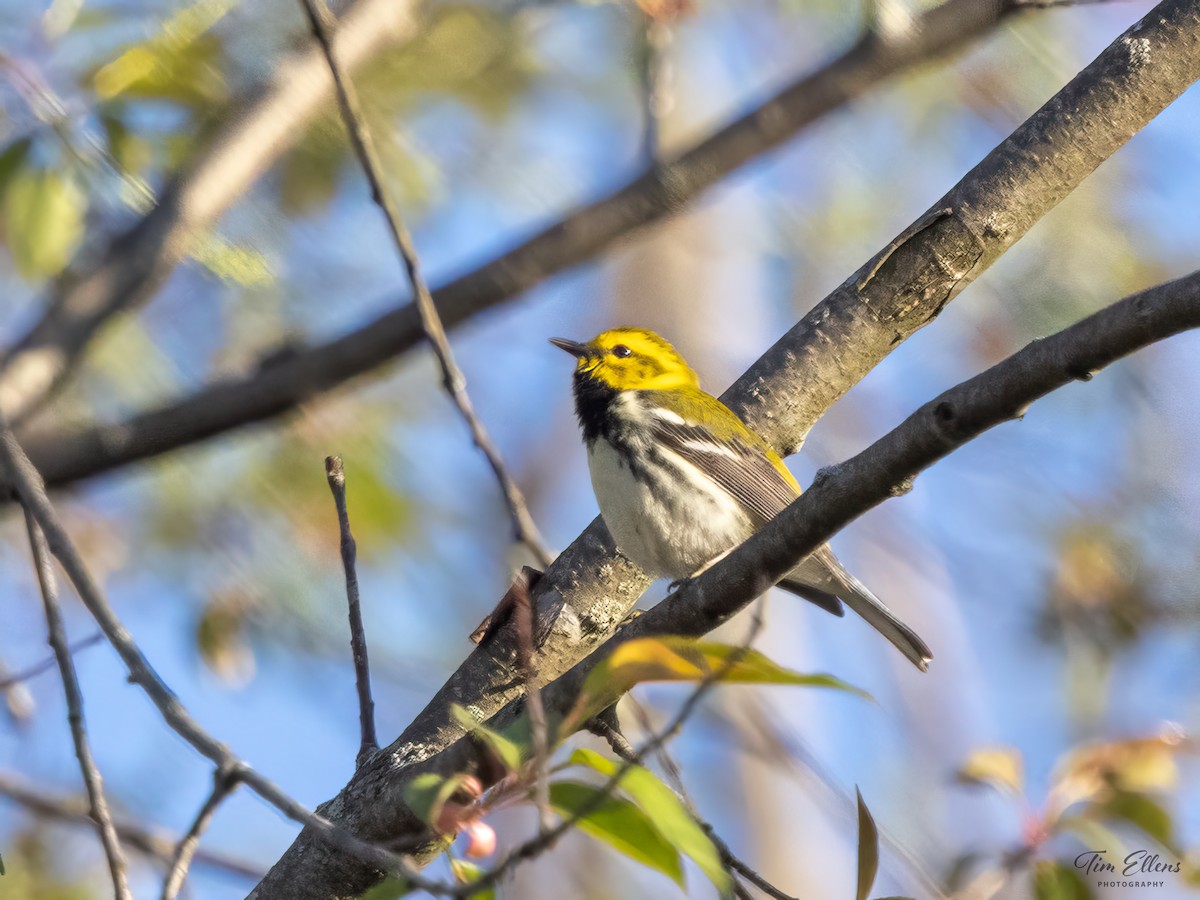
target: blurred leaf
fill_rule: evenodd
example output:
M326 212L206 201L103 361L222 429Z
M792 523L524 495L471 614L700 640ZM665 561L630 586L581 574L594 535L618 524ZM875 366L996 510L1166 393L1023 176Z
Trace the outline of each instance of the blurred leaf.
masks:
M444 807L451 798L466 782L469 776L461 773L447 778L435 773L424 773L412 779L403 790L405 802L416 816L436 830Z
M0 154L0 196L24 166L32 145L32 138L23 138L10 143Z
M348 158L348 146L341 121L327 114L318 118L307 130L297 145L284 155L279 167L280 206L288 215L300 215L313 212L326 206L335 196L343 166Z
M526 51L527 39L519 19L480 7L448 4L432 12L421 36L405 45L384 53L364 67L361 77L364 99L375 97L380 102L392 104L393 113L412 105L422 93L438 91L462 100L481 112L493 114L504 112L529 83L535 58ZM396 92L397 85L404 86L404 91Z
M1091 818L1082 815L1065 817L1057 821L1057 830L1074 833L1088 850L1097 850L1101 849L1109 851L1116 857L1123 858L1126 854L1125 846L1121 839L1108 828Z
M32 898L39 900L93 900L96 896L95 883L86 869L69 876L63 869L63 834L48 824L35 823L27 828L7 834L4 839L6 860L0 874L5 879L0 884L0 896L17 900Z
M463 884L475 882L484 874L484 869L476 864L450 855L449 860L452 874L457 882ZM494 885L467 896L472 900L494 900L497 892Z
M733 886L728 872L715 845L672 789L646 768L636 765L626 767L618 788L638 805L662 836L678 850L692 859L717 888L722 896L730 895ZM617 772L619 764L590 749L581 748L574 751L569 759L572 763L584 765L610 778Z
M973 750L958 772L959 781L990 785L1002 793L1019 797L1023 792L1022 758L1019 751L1010 747L992 747Z
M609 706L635 685L647 681L699 681L719 671L721 681L743 683L778 684L825 687L848 691L870 699L867 694L830 675L804 675L781 667L757 651L714 642L671 636L659 638L640 638L623 643L589 673L574 707L563 723L561 734L569 734L590 718Z
M84 215L87 207L86 197L72 179L54 170L23 170L14 173L3 199L6 239L18 272L27 280L38 280L55 275L64 269L83 234Z
M361 900L398 900L409 892L407 882L400 878L388 876L367 891L361 896Z
M1036 900L1091 900L1092 895L1090 889L1079 873L1074 869L1053 861L1037 861L1034 868L1034 883Z
M635 0L636 4L649 18L666 23L671 23L695 12L695 0Z
M451 704L450 710L452 715L461 726L485 744L495 755L498 761L502 763L507 771L514 772L520 770L524 754L522 748L506 737L488 728L481 723L465 708L457 704Z
M1099 808L1104 815L1110 818L1127 822L1139 829L1163 847L1175 851L1173 820L1168 811L1152 798L1144 794L1118 791Z
M577 827L590 836L604 842L634 860L666 875L682 887L684 883L683 871L679 852L661 835L645 813L631 802L608 796L594 786L576 782L559 781L550 785L550 801L555 811L565 818L573 817L593 804L597 805L578 820Z
M150 163L152 153L149 144L131 131L121 117L111 112L101 112L98 117L104 130L108 152L124 173L139 173Z
M218 61L221 51L220 40L208 31L236 5L235 0L200 0L169 17L158 33L147 42L129 48L116 59L97 70L93 77L93 85L99 98L107 100L120 95L169 100L200 109L225 101L227 90Z
M1077 802L1098 798L1102 801L1116 791L1137 793L1175 788L1178 781L1178 769L1175 759L1177 753L1191 748L1191 744L1177 726L1172 726L1155 737L1124 740L1086 746L1069 753L1056 768L1055 780L1050 790L1049 805L1052 810L1062 811Z
M878 830L860 791L856 787L858 830L857 884L856 895L857 900L867 900L878 871Z
M246 633L247 616L254 604L249 595L238 588L216 593L204 607L196 627L196 643L202 658L211 670L227 684L241 686L251 681L256 671L255 657Z
M212 232L207 232L196 241L190 249L191 255L223 281L243 287L260 288L272 284L275 279L275 274L263 254L249 245L232 242Z
M398 119L409 114L433 93L451 97L490 117L505 113L530 84L535 57L527 52L527 38L517 17L463 4L449 4L428 10L426 26L415 39L380 53L356 74L366 122L376 136L377 147L390 187L403 205L427 202L436 168L416 147L396 137ZM280 205L288 214L309 214L324 208L334 197L343 175L354 172L343 125L335 109L315 120L279 164Z
M969 877L977 863L987 858L987 854L976 851L970 851L958 854L950 864L944 880L945 892L952 895L957 893L967 886Z

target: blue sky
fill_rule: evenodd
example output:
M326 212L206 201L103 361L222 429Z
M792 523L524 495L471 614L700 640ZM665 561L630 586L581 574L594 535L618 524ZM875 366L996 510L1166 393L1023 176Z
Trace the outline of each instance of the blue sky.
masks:
M1200 335L1183 335L1036 404L1022 422L1003 425L920 477L913 492L863 517L833 543L845 562L933 643L938 661L927 676L911 670L859 621L838 621L775 596L762 649L795 669L831 671L873 693L879 704L800 690L723 688L675 745L697 804L734 843L789 885L789 873L848 895L854 874L849 798L859 784L885 833L935 875L956 851L1013 846L1020 826L1008 805L951 783L955 767L972 747L997 743L1020 748L1033 798L1045 792L1057 757L1077 740L1149 734L1170 720L1197 727L1195 593L1179 581L1196 573L1200 383L1195 371ZM597 512L570 409L568 367L547 336L584 336L635 317L672 337L718 393L808 308L911 220L1147 7L1116 4L1040 15L960 58L908 76L834 115L711 190L679 221L477 317L452 335L476 404L525 489L550 544L564 547ZM191 554L138 548L137 537L169 474L158 464L97 479L64 501L78 522L94 509L124 537L122 554L96 561L110 597L155 666L200 722L309 807L334 794L352 773L358 716L348 655L333 655L342 621L340 571L310 551L268 503L222 496L230 520L260 524L262 533L212 532ZM801 479L860 450L926 400L986 365L984 346L1007 351L1139 287L1192 270L1200 242L1194 199L1200 186L1200 96L1192 89L924 330L900 347L820 422L793 468ZM408 119L405 141L442 170L429 205L412 211L412 228L430 281L442 283L638 171L635 97L622 75L625 18L604 4L523 12L540 76L502 121L481 120L455 102L432 97ZM505 520L495 486L437 385L432 363L422 351L304 410L293 424L353 461L363 448L343 445L338 419L361 397L389 423L376 437L392 460L387 482L408 496L417 528L382 536L361 569L367 626L380 664L375 697L381 735L397 735L469 649L464 637L504 589L508 571ZM387 235L363 185L353 179L324 214L287 223L261 186L221 222L222 234L256 245L278 269L279 285L259 292L231 288L192 264L182 268L139 320L169 363L169 381L183 389L207 376L236 316L252 314L319 338L360 326L405 293ZM1121 522L1166 598L1193 616L1154 628L1115 661L1097 718L1080 720L1062 646L1036 636L1061 526L1133 493L1139 518ZM855 23L832 16L811 18L764 3L706 7L681 27L670 52L679 101L663 130L677 149L829 54ZM164 727L106 646L78 654L95 752L117 806L135 817L181 831L210 787L210 767ZM288 633L277 611L254 631L255 678L235 688L206 669L195 647L196 617L215 579L254 580L265 556L303 585L330 642L311 652L271 633ZM59 686L52 672L29 682L38 712L24 728L0 721L0 767L67 794L78 789ZM0 565L4 618L0 657L16 669L44 657L44 628L15 524ZM290 843L296 828L243 789L222 807L204 844L267 866ZM780 731L808 748L836 791L755 760L744 716L754 695ZM181 465L200 482L280 443L259 427L186 452ZM1190 845L1200 836L1196 773L1187 765L1175 817ZM196 866L191 880L197 898L241 897L249 885ZM60 845L65 872L99 864L91 834L74 828ZM876 892L918 890L911 867L892 849ZM600 855L597 865L629 875L631 892L662 897L668 883ZM0 848L26 820L12 804L0 803ZM973 99L994 78L1007 90L1004 103L980 105ZM668 688L645 691L650 704L669 710L681 694ZM519 840L531 826L520 814L505 820L504 840ZM72 602L67 621L75 638L94 629ZM155 891L157 873L137 865L137 893ZM128 396L102 395L107 411L136 406ZM699 872L690 873L695 896L707 896ZM265 486L286 505L289 484ZM536 889L526 875L511 896ZM581 838L562 852L586 854Z

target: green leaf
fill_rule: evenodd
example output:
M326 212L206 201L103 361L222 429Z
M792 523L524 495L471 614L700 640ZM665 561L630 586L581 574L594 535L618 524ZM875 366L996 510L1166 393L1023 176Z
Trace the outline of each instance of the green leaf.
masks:
M14 174L4 197L5 231L8 245L18 272L28 280L37 280L58 274L65 267L82 236L86 198L73 181L53 170L22 170Z
M403 879L392 876L388 876L382 881L371 888L362 895L361 900L398 900L410 891L407 882Z
M662 836L646 814L631 802L603 794L601 790L589 784L559 781L550 785L550 802L555 811L565 818L575 816L580 810L591 809L576 822L579 829L590 836L606 843L632 859L667 876L680 886L684 884L683 871L679 852Z
M10 143L0 154L0 194L2 194L9 184L24 165L33 141L29 138L23 138Z
M123 119L117 115L109 113L100 113L99 119L105 133L107 148L121 170L127 173L138 173L149 164L151 157L151 149L147 143L131 131Z
M451 704L451 714L462 727L482 741L495 755L508 771L516 771L520 769L524 755L522 748L508 738L484 726L465 708L456 704Z
M269 262L261 252L249 245L232 242L218 235L209 233L195 239L189 249L192 256L221 280L243 287L267 287L275 281L275 275Z
M445 804L462 785L468 776L460 774L445 778L435 773L424 773L414 778L404 789L405 802L416 816L436 830L438 820Z
M710 641L701 641L684 637L669 636L657 638L640 638L623 643L589 673L575 705L563 724L561 733L567 734L613 703L636 684L649 681L699 681L719 671L721 680L731 682L825 687L848 691L868 699L869 695L830 675L806 675L783 668L757 651Z
M1174 851L1173 823L1169 812L1155 800L1144 794L1118 791L1099 808L1106 817L1127 822L1139 829L1163 847Z
M1058 830L1071 832L1077 836L1085 848L1092 850L1105 849L1117 858L1123 858L1127 852L1123 841L1107 827L1083 815L1061 817L1058 821Z
M732 892L731 879L718 851L709 836L698 823L674 791L649 770L639 765L627 766L618 788L637 804L667 841L694 861L725 897ZM590 749L580 748L573 752L569 760L573 763L583 765L611 778L618 769L619 764Z
M483 868L469 861L449 856L450 868L456 881L463 884L475 882L485 873ZM470 900L494 900L497 892L494 885L468 895Z
M1091 890L1078 871L1061 863L1053 861L1040 861L1035 864L1034 874L1035 900L1091 900Z
M858 842L857 885L856 896L857 900L867 900L878 871L878 830L860 791L856 788L858 823Z

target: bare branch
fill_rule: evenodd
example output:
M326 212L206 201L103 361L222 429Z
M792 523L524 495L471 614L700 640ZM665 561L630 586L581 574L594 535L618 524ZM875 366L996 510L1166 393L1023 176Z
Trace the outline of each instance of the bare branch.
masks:
M548 709L563 715L572 707L588 673L622 643L641 637L673 635L700 636L730 619L853 519L897 494L897 485L910 486L918 473L994 426L1020 417L1033 401L1074 380L1089 380L1096 371L1142 347L1200 325L1200 271L1129 297L1050 337L1030 345L985 372L938 396L857 456L824 472L805 493L751 539L643 615L630 620L602 648L543 690ZM543 836L516 848L474 886L486 887L521 860L535 856L553 843L587 809L583 809ZM717 680L715 672L693 692L666 729L638 750L638 762L677 732L706 688ZM621 767L603 788L606 793L616 788L629 763ZM496 718L499 724L511 720L517 712L513 706ZM452 750L446 753L458 765L464 761Z
M0 773L0 795L18 803L37 815L87 827L95 827L86 805L73 798L61 798L48 795L4 773ZM169 864L173 858L177 841L162 830L117 819L114 824L119 837L125 846L165 865ZM250 863L221 854L199 849L194 856L195 863L230 873L253 881L262 877L262 869Z
M346 497L346 485L343 461L340 456L330 456L325 459L326 477L335 501L340 533L340 549L345 575L351 644L359 706L360 730L360 746L356 759L356 767L360 767L378 750L366 637L362 618L356 567L356 544L350 528Z
M48 670L56 665L57 657L52 655L38 663L32 665L27 668L0 678L0 692L28 680ZM80 651L104 641L103 633L96 633L88 637L69 643L67 649L69 654L73 656Z
M27 513L44 534L50 550L59 561L77 593L127 667L130 682L141 688L157 709L167 725L222 771L232 772L254 792L311 833L378 872L397 874L419 889L436 889L438 884L423 878L405 859L387 849L363 841L321 815L307 809L235 755L196 723L183 705L153 669L111 607L59 520L38 474L4 418L0 414L0 464Z
M43 600L49 640L59 668L67 705L69 726L88 798L90 814L96 825L105 853L115 894L118 900L132 900L127 878L125 860L104 793L102 777L95 763L87 736L82 694L68 644L58 596L56 579L45 537L31 513L26 508L25 517L31 552Z
M518 578L513 585L515 603L511 618L517 635L517 661L524 677L527 709L531 727L533 780L541 830L545 832L553 827L547 768L549 756L548 732L545 713L537 680L536 651L535 603L530 592L528 579Z
M826 114L840 108L897 73L963 46L993 30L1012 10L1011 0L950 0L915 18L912 31L902 40L892 42L870 34L839 58L791 85L674 160L661 162L613 193L574 212L512 250L433 292L442 323L451 328L477 313L510 300L546 278L600 254L630 232L671 215L741 165L774 148ZM319 394L374 369L413 347L423 337L420 316L413 304L393 310L347 335L282 356L269 354L258 369L247 376L215 383L186 398L141 413L121 423L97 426L80 431L32 436L25 444L49 485L65 484L203 440L225 431L278 416ZM834 374L831 384L849 386L845 378Z
M224 124L201 155L163 190L157 207L97 255L89 248L87 257L99 260L74 267L50 292L43 317L18 343L0 357L0 412L16 423L42 406L79 359L89 340L116 314L140 305L151 297L186 256L194 238L208 228L280 156L300 140L306 126L332 97L332 86L319 50L309 47L280 62L271 81ZM356 69L389 46L404 42L418 31L414 0L351 0L340 19L336 41L339 55L347 69Z
M1133 351L1200 324L1200 276L1199 272L1128 298L1048 338L1038 341L978 376L940 395L855 458L822 473L806 492L755 536L654 608L628 622L601 648L543 690L547 710L564 715L573 705L588 673L622 643L642 636L701 635L725 622L854 518L898 493L897 486L908 486L922 470L997 424L1020 417L1031 402L1074 380L1087 380L1098 370ZM437 757L410 767L409 771L467 772L473 766L469 743L461 740ZM561 826L512 851L495 870L495 876L553 844L563 831ZM694 695L657 740L665 740L690 712L698 695ZM492 721L501 728L519 713L515 703ZM639 759L655 748L652 740L639 752ZM261 884L253 896L266 897ZM492 882L490 873L477 887Z
M213 787L189 829L176 845L173 856L164 881L162 900L175 900L183 884L190 866L198 848L200 839L220 805L236 788L240 782L238 770L218 769L213 772Z
M534 523L522 493L506 468L486 429L475 411L467 391L465 378L455 360L435 304L420 268L415 248L393 200L383 184L380 166L371 135L360 108L355 90L336 57L332 39L333 21L324 0L302 0L314 35L322 50L335 84L342 118L365 176L370 186L373 199L383 213L407 274L424 335L433 349L441 370L443 385L468 427L475 444L488 461L504 496L517 540L525 544L543 565L548 565L553 557L545 545Z
M875 264L872 260L817 306L722 397L778 450L792 451L822 412L905 339L931 320L972 280L1200 75L1200 4L1194 0L1167 0L1127 31L931 208L954 210L897 247L860 292L855 287ZM383 841L421 827L402 804L407 779L424 771L456 771L468 761L450 749L463 733L450 714L451 703L473 706L488 718L521 693L487 649L474 651L399 738L322 809L354 833ZM550 567L536 589L540 620L551 623L540 653L541 679L553 678L593 651L621 620L649 580L615 553L603 524L596 522ZM257 897L318 897L326 885L369 886L373 877L354 861L332 854L302 834L255 892ZM985 5L951 3L933 12L974 14Z

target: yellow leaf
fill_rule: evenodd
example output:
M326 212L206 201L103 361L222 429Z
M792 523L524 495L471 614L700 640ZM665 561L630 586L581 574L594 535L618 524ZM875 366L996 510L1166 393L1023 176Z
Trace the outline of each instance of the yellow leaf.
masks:
M1061 813L1075 803L1087 800L1105 800L1116 790L1137 793L1169 790L1178 783L1177 753L1191 750L1193 744L1176 725L1155 736L1091 745L1072 751L1058 764L1055 782L1050 792L1048 805L1051 810Z
M868 695L832 676L822 674L810 675L794 672L778 665L764 655L752 649L676 636L641 638L624 642L589 673L579 697L560 729L560 734L570 734L583 723L613 703L636 684L651 681L698 681L713 676L728 682L782 684L825 687L847 690L869 699Z
M1023 793L1023 764L1020 752L1014 748L1008 747L977 748L970 754L958 772L959 779L968 782L990 785L1002 793L1018 796Z

